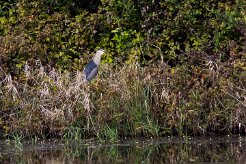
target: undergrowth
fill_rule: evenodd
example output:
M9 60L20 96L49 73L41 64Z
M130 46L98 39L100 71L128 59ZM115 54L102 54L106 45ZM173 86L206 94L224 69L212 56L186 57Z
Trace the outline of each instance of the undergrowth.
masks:
M23 71L23 75L21 79L15 80L10 74L6 74L1 68L0 95L0 131L1 137L17 134L17 136L36 138L37 136L45 138L56 137L61 137L65 139L70 139L81 140L91 138L96 138L102 141L109 141L114 142L121 138L130 137L159 137L169 135L177 135L181 136L190 135L223 134L238 133L245 133L246 115L245 111L246 107L246 71L221 62L201 60L197 61L201 64L192 66L182 65L171 67L165 63L161 63L150 65L143 67L138 64L134 64L126 65L120 68L113 69L108 65L105 62L100 69L99 76L92 83L85 82L82 71L72 72L63 72L42 66L40 62L37 62L36 67L30 68L27 63Z

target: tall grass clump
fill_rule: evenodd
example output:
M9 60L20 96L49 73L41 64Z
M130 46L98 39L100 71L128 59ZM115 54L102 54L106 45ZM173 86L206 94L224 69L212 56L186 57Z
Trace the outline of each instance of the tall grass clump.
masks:
M156 137L166 135L199 135L215 133L217 134L240 133L245 133L245 94L246 74L245 70L232 65L228 62L224 62L209 60L205 58L199 59L191 59L190 64L183 64L172 67L165 63L158 63L143 67L137 64L131 64L120 68L114 71L105 69L95 84L92 84L92 95L94 98L93 103L96 109L94 117L97 122L96 127L100 129L105 127L116 128L119 136L124 137L139 137L143 136L150 137Z
M246 115L245 111L246 105L246 72L242 69L225 62L206 60L202 58L200 59L192 59L196 64L182 64L175 66L171 66L164 62L155 64L148 65L143 67L136 63L127 65L113 69L108 65L104 63L100 69L99 75L95 80L90 83L84 81L82 72L78 71L74 73L66 71L62 72L52 68L44 67L38 61L35 68L30 68L27 63L23 71L23 75L17 81L10 75L1 70L0 95L0 122L1 126L0 130L3 135L9 135L18 133L24 136L29 136L38 135L46 137L63 137L69 139L76 139L97 138L102 141L107 140L114 142L123 137L158 137L168 135L202 135L214 133L218 134L245 133Z
M45 70L45 68L38 62L36 68L31 68L26 64L24 69L22 78L17 81L13 79L11 75L7 74L2 79L1 84L1 108L2 132L6 134L13 133L20 133L28 136L33 134L44 135L59 135L63 134L67 127L76 120L78 116L84 115L87 122L90 118L90 107L89 92L86 91L87 86L84 82L83 78L83 74L79 71L72 75L71 73L58 71L54 69ZM89 121L86 128L90 128Z

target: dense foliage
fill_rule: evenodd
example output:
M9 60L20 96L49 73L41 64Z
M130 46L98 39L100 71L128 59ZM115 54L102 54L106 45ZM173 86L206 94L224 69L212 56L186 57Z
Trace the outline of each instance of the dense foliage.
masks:
M182 64L183 60L190 60L179 55L182 54L191 54L191 57L196 57L196 52L202 53L204 58L220 61L225 61L231 59L235 60L245 58L245 29L245 4L243 0L232 1L230 0L221 1L215 0L207 1L203 0L201 1L187 0L183 1L175 0L156 1L148 0L102 0L84 1L74 0L38 0L34 1L28 0L24 0L16 1L0 1L0 37L1 67L14 74L18 73L18 70L22 69L27 60L32 65L38 60L53 67L71 70L72 69L80 69L89 56L97 47L101 47L105 49L109 52L105 59L107 62L120 63L139 61L144 64L162 59L172 65Z

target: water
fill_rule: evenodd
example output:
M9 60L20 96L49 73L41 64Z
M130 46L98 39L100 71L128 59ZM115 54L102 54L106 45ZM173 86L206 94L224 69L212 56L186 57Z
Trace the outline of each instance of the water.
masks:
M5 141L1 141L0 146L0 163L45 163L49 164L64 163L196 163L200 162L211 163L246 163L246 137L234 136L227 137L211 137L189 138L186 139L176 138L146 139L130 140L124 140L120 141L116 144L102 144L90 141L85 142L77 141L72 142L50 141L40 142L33 144L25 142L21 145L10 144Z

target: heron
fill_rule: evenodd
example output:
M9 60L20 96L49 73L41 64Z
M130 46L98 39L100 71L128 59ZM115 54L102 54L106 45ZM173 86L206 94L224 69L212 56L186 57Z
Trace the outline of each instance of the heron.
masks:
M84 71L85 79L88 81L90 81L97 75L98 71L98 67L100 63L101 60L101 56L105 53L105 50L101 49L99 49L95 54L94 56L86 66L85 65Z

